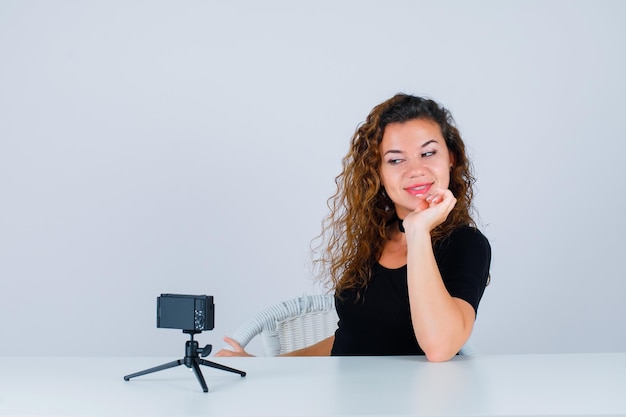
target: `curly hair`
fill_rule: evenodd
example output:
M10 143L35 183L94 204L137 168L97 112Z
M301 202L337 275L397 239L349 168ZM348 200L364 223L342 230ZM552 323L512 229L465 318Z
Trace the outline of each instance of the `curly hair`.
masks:
M381 255L384 244L390 237L389 225L397 219L395 207L382 188L379 170L381 162L379 148L386 125L393 123L401 123L416 119L423 119L435 122L440 128L448 149L452 154L453 167L451 171L449 188L458 201L446 220L431 232L433 244L445 239L454 229L462 225L476 226L470 214L472 204L474 179L471 164L467 157L463 141L449 111L431 99L402 94L398 94L373 108L365 122L358 127L351 140L349 151L342 161L343 171L334 179L338 189L326 202L331 213L322 221L321 243L322 253L314 262L320 273L339 295L345 289L355 289L360 292L368 283L373 265Z

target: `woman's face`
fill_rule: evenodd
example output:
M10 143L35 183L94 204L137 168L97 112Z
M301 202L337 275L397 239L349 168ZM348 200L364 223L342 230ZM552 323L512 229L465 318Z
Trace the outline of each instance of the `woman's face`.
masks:
M438 189L448 189L450 180L450 172L453 162L453 157L448 149L438 124L428 119L415 119L400 123L392 123L387 125L383 133L383 137L379 147L381 157L380 174L381 180L386 192L393 202L398 216L402 218L418 208L422 200Z

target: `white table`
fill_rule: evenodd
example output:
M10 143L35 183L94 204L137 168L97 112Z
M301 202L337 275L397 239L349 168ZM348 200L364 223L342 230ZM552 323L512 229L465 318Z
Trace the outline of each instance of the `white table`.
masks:
M203 392L194 374L185 365L124 381L122 376L179 358L113 357L102 358L36 357L0 357L0 415L23 416L355 416L429 415L434 416L560 416L568 415L592 416L626 415L626 353L608 354L506 355L459 357L444 363L428 363L424 357L328 357L306 358L206 358L248 372L246 377L201 366L210 392Z

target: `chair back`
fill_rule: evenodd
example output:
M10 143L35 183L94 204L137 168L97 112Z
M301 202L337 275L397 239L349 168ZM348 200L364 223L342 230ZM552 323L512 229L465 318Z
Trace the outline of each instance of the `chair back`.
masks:
M243 348L256 336L260 334L264 356L273 356L286 353L309 346L333 335L337 327L338 319L334 303L334 296L330 294L317 294L313 295L306 295L278 303L269 308L264 310L238 328L232 336Z

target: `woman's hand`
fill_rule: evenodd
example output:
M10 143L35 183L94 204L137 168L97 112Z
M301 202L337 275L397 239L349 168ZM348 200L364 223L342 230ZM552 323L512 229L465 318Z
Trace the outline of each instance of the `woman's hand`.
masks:
M445 221L447 217L454 207L457 200L449 189L439 189L424 196L418 208L407 216L403 221L403 226L408 233L422 230L423 231L429 233L436 227Z
M219 357L250 357L255 356L246 352L243 348L238 342L231 338L225 336L223 340L229 345L233 348L233 350L223 349L217 352L214 356Z

